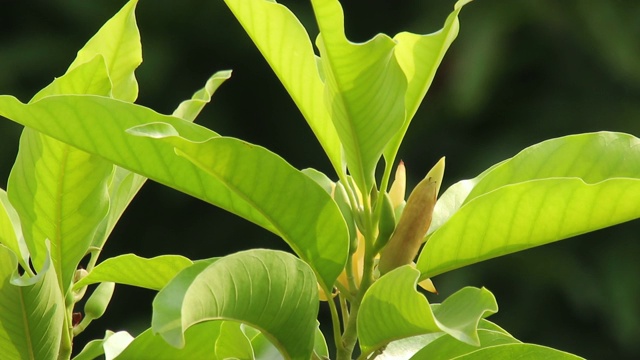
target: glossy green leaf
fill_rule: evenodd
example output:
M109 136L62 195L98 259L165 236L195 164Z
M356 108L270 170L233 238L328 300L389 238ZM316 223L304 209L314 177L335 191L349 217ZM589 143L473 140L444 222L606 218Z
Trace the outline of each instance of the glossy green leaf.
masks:
M422 279L470 264L603 228L640 217L640 140L627 134L601 132L570 136L549 140L524 150L514 157L495 166L474 180L453 190L460 192L457 196L448 196L447 210L452 216L431 234L416 265L422 272Z
M47 257L46 238L51 242L51 257L62 289L66 291L71 282L78 263L86 254L96 229L108 211L109 205L107 190L107 184L113 170L113 165L99 157L79 150L27 127L22 133L18 154L8 182L8 196L20 217L26 244L29 248L33 264L37 268L42 266ZM56 91L71 93L75 92L96 91L108 92L111 87L102 56L96 56L90 61L73 69L40 92L35 98L43 98Z
M82 96L49 96L26 106L11 96L0 96L0 115L36 129L88 152L100 155L118 165L233 212L281 236L308 261L312 262L322 281L331 285L341 271L346 260L348 245L347 229L336 205L318 185L277 156L264 149L237 140L227 139L219 141L209 140L218 135L210 130L174 117L163 115L141 106L103 97L86 95ZM183 157L176 156L173 144L144 136L130 134L124 131L142 124L166 123L184 137L185 146L200 150L219 147L221 158L212 169L204 169ZM243 171L236 171L237 166L229 167L229 157L248 156L247 161L265 160L256 167L264 170L257 178L263 179L257 188L248 191L241 188L255 185L250 174L255 174L256 168L243 165ZM200 154L212 162L218 153ZM224 172L224 177L213 176L212 170ZM291 191L295 191L301 196L293 196ZM286 197L286 201L280 201L278 197ZM245 197L254 194L256 199ZM207 141L199 145L195 142ZM271 213L266 208L276 211Z
M192 261L182 256L176 255L168 255L160 256L148 259L137 256L133 254L126 254L107 259L95 267L89 274L74 285L75 290L87 285L100 282L112 282L140 287L155 290L159 290L163 287L179 272L185 268L192 265Z
M236 198L243 200L267 220L301 258L309 263L319 276L321 282L330 287L341 272L346 262L348 247L348 230L339 209L328 193L309 177L292 167L281 158L265 149L234 138L218 137L201 142L180 136L179 132L168 123L156 123L131 129L130 133L146 137L151 137L175 146L177 154L187 159L226 186L226 190Z
M384 153L386 159L392 164L411 121L431 84L435 76L436 71L449 47L457 36L459 29L459 23L458 16L463 6L467 4L472 0L461 0L456 2L453 12L448 16L442 29L434 33L424 35L407 32L398 33L393 39L396 43L394 55L408 81L404 102L406 111L403 125L386 147Z
M391 38L381 33L366 43L358 44L347 41L344 29L344 16L340 3L336 0L311 0L320 32L317 43L320 52L325 79L325 101L344 149L349 170L362 193L368 193L373 185L376 165L387 143L401 127L404 121L404 97L407 87L407 81L397 60L393 55L395 43Z
M0 346L2 357L8 359L58 359L64 319L64 300L59 289L54 267L50 265L50 260L44 263L37 276L30 278L16 278L18 262L16 257L10 249L0 244Z
M324 88L317 62L309 36L303 26L289 9L273 1L257 0L224 0L263 55L298 107L338 173L342 173L341 145L336 131L324 102Z
M296 359L308 359L313 351L318 305L318 296L315 276L307 264L287 253L270 250L251 250L227 256L211 264L197 263L181 272L163 289L159 292L153 304L152 328L169 343L177 347L185 346L184 332L192 325L202 321L223 319L244 322L262 331L287 358Z
M23 268L27 267L29 263L29 252L23 237L19 216L11 204L5 191L0 188L0 244L5 246L18 256L18 261Z
M557 360L571 360L584 359L578 356L558 350L538 345L530 344L504 344L487 347L455 358L461 360L477 360L492 359L499 360L522 359L534 359Z
M358 332L363 353L369 353L378 349L395 340L423 334L445 332L459 341L475 345L479 344L477 332L478 324L482 318L497 312L497 305L493 296L488 290L469 287L462 289L449 297L439 306L432 308L425 297L416 290L419 271L410 266L406 265L391 271L374 283L364 296L358 318Z

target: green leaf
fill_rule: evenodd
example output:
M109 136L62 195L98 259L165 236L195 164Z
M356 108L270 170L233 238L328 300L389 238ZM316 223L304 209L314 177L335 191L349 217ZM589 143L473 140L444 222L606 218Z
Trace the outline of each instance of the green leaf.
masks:
M458 15L464 5L468 4L472 0L461 0L455 3L453 12L448 16L442 29L434 33L424 35L407 32L398 33L393 39L396 43L394 51L395 58L407 79L407 87L404 99L405 113L404 122L401 129L395 133L393 138L386 147L384 153L385 157L389 163L393 162L411 121L431 84L435 76L436 71L449 47L457 36L459 29Z
M252 359L254 355L250 341L241 328L241 324L239 322L231 321L222 321L219 335L215 342L216 346L215 350L216 358L223 359L229 359L233 358L238 359Z
M109 211L103 222L97 231L92 242L92 247L99 249L103 248L107 238L113 229L115 225L133 198L144 184L148 178L120 167L116 167L114 174L109 185L109 197L111 201ZM203 88L194 93L191 99L183 101L174 112L173 115L187 121L192 122L208 102L210 102L212 96L222 83L228 79L231 75L231 71L220 71L210 77Z
M173 116L177 117L190 122L194 121L206 104L210 102L213 95L218 88L227 80L231 77L231 70L226 70L224 71L218 71L209 78L202 89L196 91L190 99L183 101L173 113Z
M137 98L138 90L138 85L133 71L142 63L142 57L140 36L135 17L135 8L138 0L131 0L115 15L103 25L99 31L92 37L78 53L76 58L69 68L68 72L92 59L99 54L103 56L105 60L112 86L111 96L125 101L133 102Z
M320 32L317 43L322 59L322 64L325 77L325 99L333 122L343 146L349 170L362 193L368 193L373 186L376 165L387 143L402 126L405 117L404 96L407 89L407 80L394 55L395 41L381 33L366 43L358 44L348 42L344 30L344 16L340 3L336 0L311 0Z
M107 330L103 339L98 339L89 341L84 347L72 360L91 360L95 359L104 354L104 343L110 336L114 334L114 332Z
M117 360L130 360L147 359L164 360L187 359L218 359L215 355L215 346L223 321L211 321L192 325L185 333L185 346L181 350L170 345L158 335L154 335L152 329L148 329L136 337L120 354L114 358Z
M483 348L506 344L516 344L520 342L512 337L499 332L488 330L478 329L478 334L480 345L476 346L464 343L448 335L443 336L431 342L415 354L411 359L421 359L428 358L431 360L445 360L457 358L458 356L465 355Z
M257 0L224 0L269 64L298 107L323 148L337 173L342 173L341 145L336 131L324 102L324 87L318 67L317 60L309 37L305 29L295 16L288 8L273 1Z
M299 255L308 261L313 261L314 269L321 274L320 279L330 286L343 268L348 253L348 233L340 212L328 194L310 179L267 150L233 139L213 140L217 134L205 128L174 117L159 114L145 107L97 96L78 95L74 96L49 96L27 106L11 96L0 96L0 115L36 129L90 153L97 154L118 165L230 211L284 237L296 249L300 249ZM256 184L249 176L257 170L246 166L239 172L236 164L223 170L224 178L213 177L210 169L203 169L189 160L176 155L172 143L130 134L124 130L162 122L165 130L170 127L187 140L180 141L188 148L199 149L219 148L221 156L246 156L249 161L266 160L257 167L266 169L257 177L263 180L255 190L248 191L242 187ZM227 158L222 158L213 169L230 165ZM264 204L265 208L275 209L275 214L253 206ZM200 154L209 160L219 153ZM252 193L258 198L245 198ZM301 196L292 196L293 190ZM242 190L239 194L231 189ZM277 183L281 188L273 188ZM269 180L268 175L276 177ZM204 141L201 145L194 143Z
M86 254L96 229L108 211L107 183L113 168L111 164L96 156L75 149L65 144L27 128L21 136L19 152L8 181L8 197L20 216L25 240L28 247L35 267L42 267L49 255L44 240L49 239L51 243L51 257L58 276L61 289L65 290L71 284L73 276L79 262Z
M528 344L504 344L487 347L455 358L461 360L476 360L493 359L498 360L521 359L534 359L557 360L567 360L582 359L581 357L558 350L538 345Z
M180 273L163 289L159 292L153 304L152 329L159 334L169 343L177 347L185 346L184 332L192 325L203 321L220 319L244 322L263 331L286 358L297 359L308 359L313 351L318 305L318 296L315 276L308 265L288 253L270 250L251 250L227 256L211 264L196 263Z
M416 290L419 272L410 265L406 265L393 270L374 283L364 296L358 318L358 332L363 353L370 353L395 340L423 334L445 332L460 341L474 345L478 345L479 341L477 333L478 324L481 319L497 311L497 305L493 296L488 290L468 287L461 290L450 296L439 306L431 307L425 297Z
M441 333L432 333L414 336L401 339L390 342L384 349L381 355L377 357L377 359L386 360L393 360L408 359L430 343L439 338L445 336L445 334L440 332Z
M470 183L467 189L447 199L457 198L445 206L453 215L430 235L416 266L422 273L421 278L431 277L470 264L596 230L640 217L640 140L627 134L601 132L571 136L549 140L524 150L514 157L495 166Z
M271 225L303 260L307 261L318 274L321 282L330 288L333 283L344 267L348 249L348 230L339 209L328 193L309 177L294 168L278 156L265 149L234 138L219 137L199 142L180 136L179 132L169 124L158 123L130 129L129 133L151 137L175 146L177 153L205 171L225 186L227 193L235 199L243 200L255 211L268 220Z
M269 360L282 358L282 356L278 350L268 339L263 333L249 326L243 326L242 329L251 342L255 360ZM325 338L319 327L319 322L317 322L315 334L314 351L314 358L329 359L329 352Z
M18 261L23 268L27 268L29 263L29 252L23 237L19 216L11 204L5 191L0 188L0 244L4 245L15 254L18 255Z
M133 254L126 254L107 259L94 268L89 274L74 285L74 290L90 284L101 282L113 282L145 288L153 290L159 290L163 287L179 272L185 268L190 266L194 263L185 257L177 255L168 255L160 256L149 259L139 257Z
M63 297L59 289L54 267L50 266L50 261L45 261L37 276L30 278L17 278L17 269L18 261L12 251L3 245L0 245L0 346L3 358L12 359L28 358L33 359L58 359L64 320L64 311L65 305Z
M124 331L119 331L106 338L103 344L104 352L105 356L105 360L112 360L116 358L134 339L128 332Z

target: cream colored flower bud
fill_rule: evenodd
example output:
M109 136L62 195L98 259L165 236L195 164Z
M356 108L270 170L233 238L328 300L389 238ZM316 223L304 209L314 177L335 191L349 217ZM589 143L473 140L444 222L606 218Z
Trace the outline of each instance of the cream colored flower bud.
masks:
M431 170L427 175L414 189L408 199L395 230L388 243L382 250L378 269L382 275L402 265L410 264L417 254L431 223L433 212L444 171L444 158L442 158Z

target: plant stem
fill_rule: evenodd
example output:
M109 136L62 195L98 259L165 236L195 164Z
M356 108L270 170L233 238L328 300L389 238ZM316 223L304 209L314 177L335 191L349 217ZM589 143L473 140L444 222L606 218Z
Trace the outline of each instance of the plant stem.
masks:
M336 346L337 352L339 354L344 350L342 340L340 335L341 333L340 320L335 303L334 299L331 297L331 293L328 293L328 302L330 310L332 322L332 326L334 339L334 342Z
M364 295L373 282L373 267L375 254L372 245L365 235L365 241L367 244L363 261L363 276L358 293L351 303L348 320L345 327L342 338L341 346L338 350L337 356L337 360L350 360L352 356L358 338L357 329L357 319L361 303ZM371 215L369 208L365 201L365 209L367 215ZM367 236L373 233L368 227ZM370 227L371 222L369 220L367 225Z

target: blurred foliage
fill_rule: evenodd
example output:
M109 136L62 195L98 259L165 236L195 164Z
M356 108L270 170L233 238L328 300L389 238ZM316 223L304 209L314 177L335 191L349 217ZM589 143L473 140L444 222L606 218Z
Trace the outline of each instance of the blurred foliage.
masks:
M525 147L548 138L603 129L640 135L640 2L633 0L554 1L550 0L477 0L461 13L461 33L446 58L399 152L407 165L411 187L443 155L447 156L446 186L461 179L468 178ZM502 310L492 318L521 340L556 347L589 358L640 358L640 225L637 221L533 250L493 260L434 278L441 295L429 298L436 303L465 285L485 286L495 293ZM298 168L313 167L329 173L332 169L293 103L222 1L187 0L183 1L142 1L137 8L145 61L138 72L141 91L138 102L167 114L217 70L233 68L234 74L197 121L222 134L246 139L275 151ZM37 0L27 2L9 1L0 2L0 93L17 95L23 102L65 70L85 41L125 2L121 1ZM285 248L284 242L249 223L199 201L149 182L120 222L103 256L132 252L146 257L175 252L195 259L221 255L253 247ZM394 34L403 30L426 33L439 29L455 1L368 1L344 0L347 35L354 41L364 41L379 32ZM95 323L77 343L101 336L105 328L135 332L149 324L152 292L120 286L116 291L108 316ZM0 121L0 187L4 188L17 149L20 127L8 121ZM309 2L283 1L295 11L316 36Z

